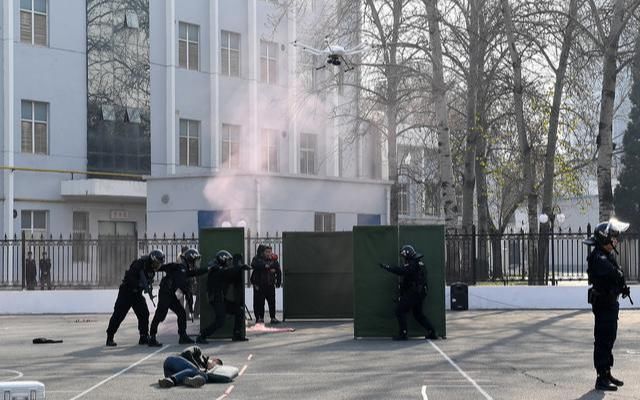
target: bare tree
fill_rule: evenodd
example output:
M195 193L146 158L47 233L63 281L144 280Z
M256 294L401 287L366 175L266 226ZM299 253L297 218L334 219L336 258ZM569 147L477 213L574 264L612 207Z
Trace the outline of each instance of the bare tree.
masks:
M597 173L600 220L608 220L613 210L613 197L611 181L611 172L613 147L612 136L612 123L613 119L617 77L619 71L618 64L620 38L627 25L629 19L633 17L635 11L640 4L639 0L614 0L611 14L607 7L598 7L594 0L588 0L595 24L597 35L594 39L597 45L603 53L602 91L601 97L598 135L597 140L598 146ZM606 24L610 31L606 34ZM607 24L604 18L610 18Z

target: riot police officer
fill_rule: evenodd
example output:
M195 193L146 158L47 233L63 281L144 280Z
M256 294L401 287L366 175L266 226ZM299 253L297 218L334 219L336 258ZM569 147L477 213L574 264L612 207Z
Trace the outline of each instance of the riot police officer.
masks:
M242 279L242 271L247 271L251 268L245 264L240 255L232 256L227 250L220 250L216 255L215 259L209 266L209 270L207 280L207 286L208 300L215 313L215 321L207 327L201 327L201 331L196 341L202 344L208 343L206 338L224 325L227 313L234 315L233 341L244 341L249 340L242 334L242 329L244 322L244 305L237 298L233 292L233 284Z
M162 251L157 249L152 251L147 255L142 257L134 261L126 272L122 281L114 307L114 311L110 319L107 331L107 335L106 346L114 346L118 345L114 341L114 336L120 325L126 316L130 308L132 307L138 319L138 328L140 336L139 344L148 344L149 312L147 304L142 294L144 292L153 298L152 289L152 285L155 273L165 261L165 256Z
M395 340L407 340L408 338L406 314L411 311L415 319L425 330L425 337L431 339L437 338L432 326L424 314L422 308L423 302L426 295L427 286L425 265L422 261L423 255L416 252L412 245L404 245L401 249L400 254L404 261L402 266L392 266L380 263L380 267L403 278L399 286L399 292L396 306L395 313L399 326L399 335L392 338Z
M592 286L588 293L588 300L591 305L595 320L594 333L594 347L593 360L597 375L595 386L596 390L614 391L624 383L612 376L611 371L614 360L612 352L617 333L619 307L618 298L621 294L624 298L630 295L630 290L625 281L624 275L614 255L620 234L628 229L629 224L612 219L596 226L592 237L583 242L587 245L595 247L587 257L588 265L587 271L589 282Z
M159 323L165 320L168 310L173 310L177 317L179 340L179 344L191 344L195 342L186 334L187 320L186 311L177 296L180 294L186 298L192 313L193 305L193 295L191 292L190 278L207 273L207 269L198 269L201 256L199 252L195 248L191 248L184 251L180 256L181 262L162 265L158 271L165 272L165 276L161 279L158 299L158 305L151 324L148 346L161 346L162 344L157 341L156 336Z

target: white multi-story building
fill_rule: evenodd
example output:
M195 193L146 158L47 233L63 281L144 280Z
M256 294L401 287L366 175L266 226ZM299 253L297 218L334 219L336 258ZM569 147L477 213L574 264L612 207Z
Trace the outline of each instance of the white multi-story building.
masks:
M358 94L341 86L345 79L358 79L330 66L320 72L290 42L313 32L314 22L333 1L309 1L308 7L285 13L273 2L262 0L63 0L4 0L0 12L2 24L0 121L3 130L2 153L2 231L10 235L22 232L88 236L172 232L197 232L198 227L243 225L255 231L310 230L349 230L355 224L387 223L389 186L382 178L379 144L363 135L354 134L353 124L331 117L334 109ZM313 91L320 80L336 80L332 90Z

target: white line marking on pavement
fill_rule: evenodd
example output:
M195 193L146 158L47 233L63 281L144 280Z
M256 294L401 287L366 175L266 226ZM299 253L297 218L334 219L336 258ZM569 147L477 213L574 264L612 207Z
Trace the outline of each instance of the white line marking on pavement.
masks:
M119 376L138 365L160 352L171 346L169 345L164 345L164 346L152 353L148 355L124 369L98 383L85 391L70 399L71 400L75 400L94 390L100 386Z
M421 391L422 396L423 400L428 400L428 397L426 391L426 385L423 385Z
M228 387L226 391L220 396L215 400L221 400L225 398L230 394L234 387L234 385L230 385L232 386Z
M248 367L246 364L245 364L240 371L238 375L241 376L242 376L244 372L245 372Z
M449 357L430 339L429 342L435 350L436 349L462 376L463 376L488 400L493 400L493 398L487 393L468 375Z
M253 354L250 354L247 359L249 361L251 361L253 357Z

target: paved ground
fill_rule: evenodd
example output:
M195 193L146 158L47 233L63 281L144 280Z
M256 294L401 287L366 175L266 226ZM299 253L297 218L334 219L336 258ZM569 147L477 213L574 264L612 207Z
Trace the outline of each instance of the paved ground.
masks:
M168 345L160 349L135 345L137 334L133 312L123 324L116 338L120 346L108 349L103 346L108 315L28 316L0 316L0 380L15 378L40 380L46 384L48 400L111 399L351 399L640 399L640 311L621 312L618 340L615 350L617 375L627 383L620 392L605 395L591 390L594 380L592 365L592 316L588 311L495 311L448 313L448 339L432 342L418 339L400 343L387 340L353 340L351 322L293 322L286 324L297 329L295 333L268 333L250 336L251 340L246 343L215 341L205 347L206 351L245 371L233 384L212 384L200 389L177 388L161 390L157 385L164 357L184 347L177 345L175 319L169 319L162 325L159 338ZM41 336L64 339L64 344L32 345L30 339ZM190 326L188 331L196 332L198 327Z

